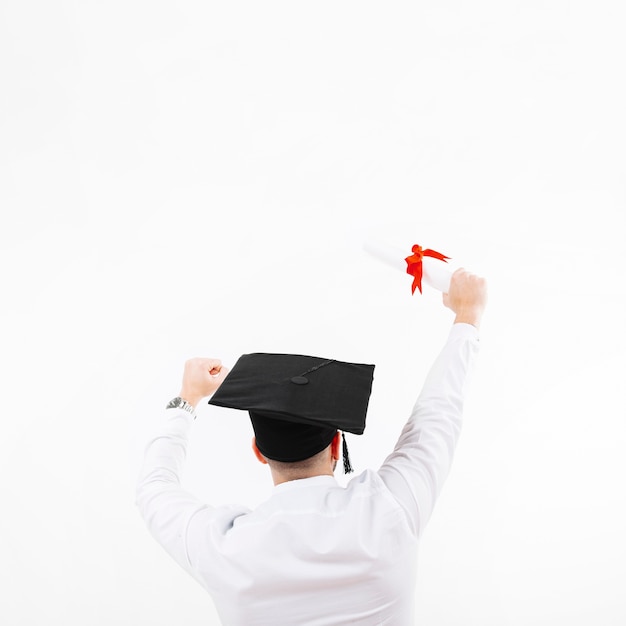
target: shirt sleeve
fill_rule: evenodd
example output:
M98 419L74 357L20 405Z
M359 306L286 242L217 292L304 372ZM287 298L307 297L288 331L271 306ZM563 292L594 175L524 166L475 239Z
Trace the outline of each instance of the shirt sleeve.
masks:
M167 409L161 418L155 425L155 435L146 446L143 464L136 489L136 501L139 511L151 533L173 558L187 570L191 564L186 549L186 530L193 516L209 507L192 495L183 490L180 485L180 478L187 452L188 435L193 419L190 413L182 409Z
M246 512L245 508L229 507L212 507L181 488L180 479L186 457L189 433L194 417L184 409L165 409L160 421L155 422L155 435L146 446L143 464L136 488L136 504L152 535L185 570L197 578L197 546L203 543L203 535L218 527L224 532L231 526L234 518Z
M416 535L420 536L431 515L437 498L450 469L454 452L460 432L466 385L478 352L478 330L470 324L459 323L453 325L446 343L430 370L408 421L402 431L394 450L386 459L377 473L395 498L405 510L411 526Z

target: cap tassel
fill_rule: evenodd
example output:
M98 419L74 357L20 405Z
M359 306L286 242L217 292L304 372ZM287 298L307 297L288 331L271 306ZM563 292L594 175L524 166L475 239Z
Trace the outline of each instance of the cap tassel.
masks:
M345 435L342 431L343 447L343 455L344 473L347 474L351 473L354 471L351 465Z

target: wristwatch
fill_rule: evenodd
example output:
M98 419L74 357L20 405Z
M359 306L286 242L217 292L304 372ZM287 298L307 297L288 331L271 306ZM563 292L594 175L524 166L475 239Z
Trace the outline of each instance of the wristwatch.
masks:
M196 418L196 415L194 407L180 396L174 398L167 404L166 409L178 408L182 408L184 410L188 412Z

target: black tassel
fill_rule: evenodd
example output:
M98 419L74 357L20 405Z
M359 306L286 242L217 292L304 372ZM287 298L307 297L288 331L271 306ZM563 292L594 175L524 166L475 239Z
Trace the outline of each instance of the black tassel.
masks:
M345 435L342 431L343 447L343 455L344 473L347 474L354 472L350 462L350 460Z

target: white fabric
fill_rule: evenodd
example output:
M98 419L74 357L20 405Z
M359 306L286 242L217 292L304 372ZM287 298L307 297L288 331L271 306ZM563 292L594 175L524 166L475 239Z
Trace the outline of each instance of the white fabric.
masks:
M178 485L193 417L181 409L167 409L158 436L149 443L137 491L137 505L154 537L184 569L194 576L212 596L224 625L231 626L325 626L347 624L405 626L412 624L418 541L449 470L460 429L466 382L478 349L477 329L467 324L454 324L444 348L430 370L413 411L393 451L378 471L366 470L342 488L331 475L287 482L275 487L271 498L257 508L212 506L200 502Z

